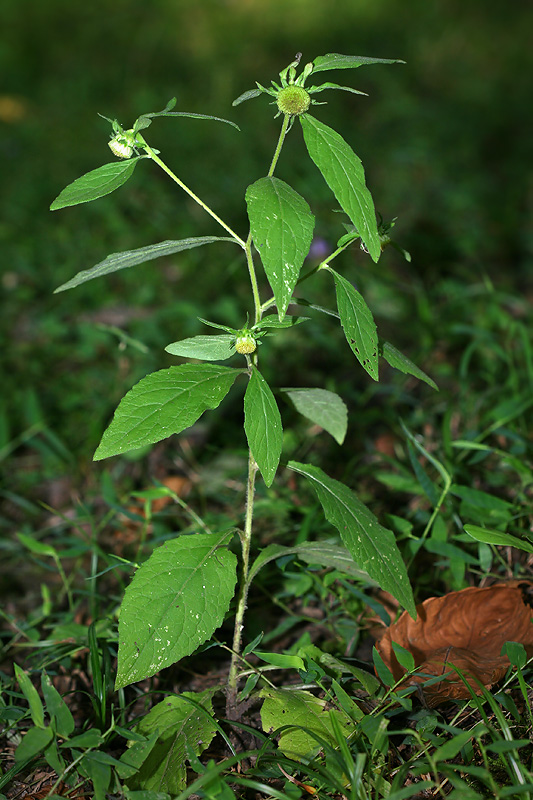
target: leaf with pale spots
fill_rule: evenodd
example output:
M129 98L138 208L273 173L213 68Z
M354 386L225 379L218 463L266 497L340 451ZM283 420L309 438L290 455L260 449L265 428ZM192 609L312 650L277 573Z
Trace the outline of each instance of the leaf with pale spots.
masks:
M412 616L416 616L414 600L406 569L392 532L381 525L372 513L347 486L325 474L320 468L292 461L287 466L308 479L316 493L328 521L337 528L344 544L357 564L386 591L392 594Z
M138 569L125 593L119 620L119 644L116 689L151 676L190 654L206 641L222 623L234 593L236 578L236 556L225 548L233 534L225 533L184 535L166 542L152 553L149 559Z
M284 318L304 260L308 253L311 245L315 220L306 201L284 181L274 177L266 177L260 179L246 189L246 199L254 245L259 252L268 280L273 292L280 320Z

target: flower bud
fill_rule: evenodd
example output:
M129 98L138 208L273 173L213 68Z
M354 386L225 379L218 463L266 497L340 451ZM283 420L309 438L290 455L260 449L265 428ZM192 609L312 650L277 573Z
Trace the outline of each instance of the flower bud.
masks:
M277 98L277 105L280 112L286 115L300 115L306 112L309 108L311 100L309 93L303 87L296 85L289 85L279 91Z
M257 345L256 341L254 337L251 333L247 332L241 332L237 337L235 343L235 348L236 352L240 354L245 355L253 353L257 349Z

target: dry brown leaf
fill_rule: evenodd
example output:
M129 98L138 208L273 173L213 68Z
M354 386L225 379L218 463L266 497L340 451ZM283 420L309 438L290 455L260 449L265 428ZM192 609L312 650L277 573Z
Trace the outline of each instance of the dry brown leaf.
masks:
M529 658L533 655L533 624L531 620L533 601L533 583L526 581L512 581L481 588L472 587L437 598L429 598L417 607L417 621L413 620L405 611L396 622L388 627L376 646L383 660L398 682L405 674L405 669L399 664L392 647L393 641L412 653L418 671L405 680L406 685L424 684L428 677L449 673L445 679L423 689L428 705L434 707L448 700L470 698L470 693L451 665L461 670L477 695L482 693L477 681L489 688L501 679L510 665L508 658L501 655L502 646L508 641L523 643Z

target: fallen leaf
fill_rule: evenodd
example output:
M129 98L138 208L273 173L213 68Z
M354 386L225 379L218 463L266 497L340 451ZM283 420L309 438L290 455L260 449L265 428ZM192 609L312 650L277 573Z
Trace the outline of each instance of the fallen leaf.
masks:
M417 671L406 678L405 685L421 685L428 705L434 707L449 700L470 698L470 693L451 665L460 669L476 694L482 693L478 681L489 689L504 676L510 664L509 659L500 652L507 641L519 642L524 645L528 657L533 656L533 624L531 620L533 601L533 583L526 581L511 581L481 588L472 587L436 598L429 598L417 607L416 622L405 611L396 622L387 628L376 646L379 653L397 681L401 680L407 671L399 663L392 646L393 641L412 653ZM431 677L446 674L446 678L430 686L422 685Z

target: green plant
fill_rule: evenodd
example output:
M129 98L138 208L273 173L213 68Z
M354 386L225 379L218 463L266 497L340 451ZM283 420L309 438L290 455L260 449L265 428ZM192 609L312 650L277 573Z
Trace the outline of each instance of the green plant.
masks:
M269 89L261 86L244 93L233 105L265 93L273 96L283 123L267 175L250 184L246 192L250 231L242 238L178 178L144 137L144 131L159 117L189 117L229 122L204 115L173 111L174 99L161 112L142 114L128 130L113 119L110 149L121 160L104 165L68 185L50 206L54 210L98 199L125 184L141 161L153 161L228 234L160 242L132 251L111 254L96 266L81 272L55 291L73 288L89 280L163 256L218 242L241 247L251 286L251 307L240 327L202 320L206 325L224 332L183 339L167 346L168 353L195 361L148 374L124 396L94 455L96 461L148 446L191 427L206 410L217 408L237 380L247 379L244 401L244 430L248 446L247 492L242 530L231 519L226 529L178 537L158 547L136 573L125 595L120 612L117 689L147 677L190 654L211 637L227 615L236 590L236 605L227 694L227 715L236 718L240 666L251 649L241 646L245 613L251 582L262 567L283 555L296 552L317 564L340 564L347 551L339 546L303 543L292 549L272 544L251 561L255 485L258 471L268 488L272 485L282 457L283 431L281 416L271 387L259 369L259 346L274 336L286 336L286 347L291 348L291 331L297 324L312 325L312 318L287 312L290 306L340 321L349 347L372 380L379 379L379 358L436 388L432 380L392 345L379 339L371 310L352 282L331 267L331 262L355 243L376 262L390 241L391 224L378 223L361 161L339 134L309 113L315 95L327 89L356 90L329 82L306 87L306 80L324 71L395 61L333 54L315 58L298 74L300 53ZM313 465L289 460L288 468L305 478L316 493L328 521L339 530L344 547L366 576L393 594L412 615L416 612L411 587L393 532L382 526L351 489ZM315 219L306 200L274 174L286 136L298 120L307 150L348 219L335 249L317 267L300 274L313 239ZM341 444L347 430L347 409L339 395L321 388L290 388L281 391L301 414L327 431ZM323 274L333 277L337 301L336 311L306 301L295 289ZM270 291L259 285L256 254L260 255ZM241 545L240 570L237 578L237 556L229 549L237 534ZM217 362L244 357L244 366L228 367ZM271 664L276 654L260 654ZM301 656L291 665L304 669Z

